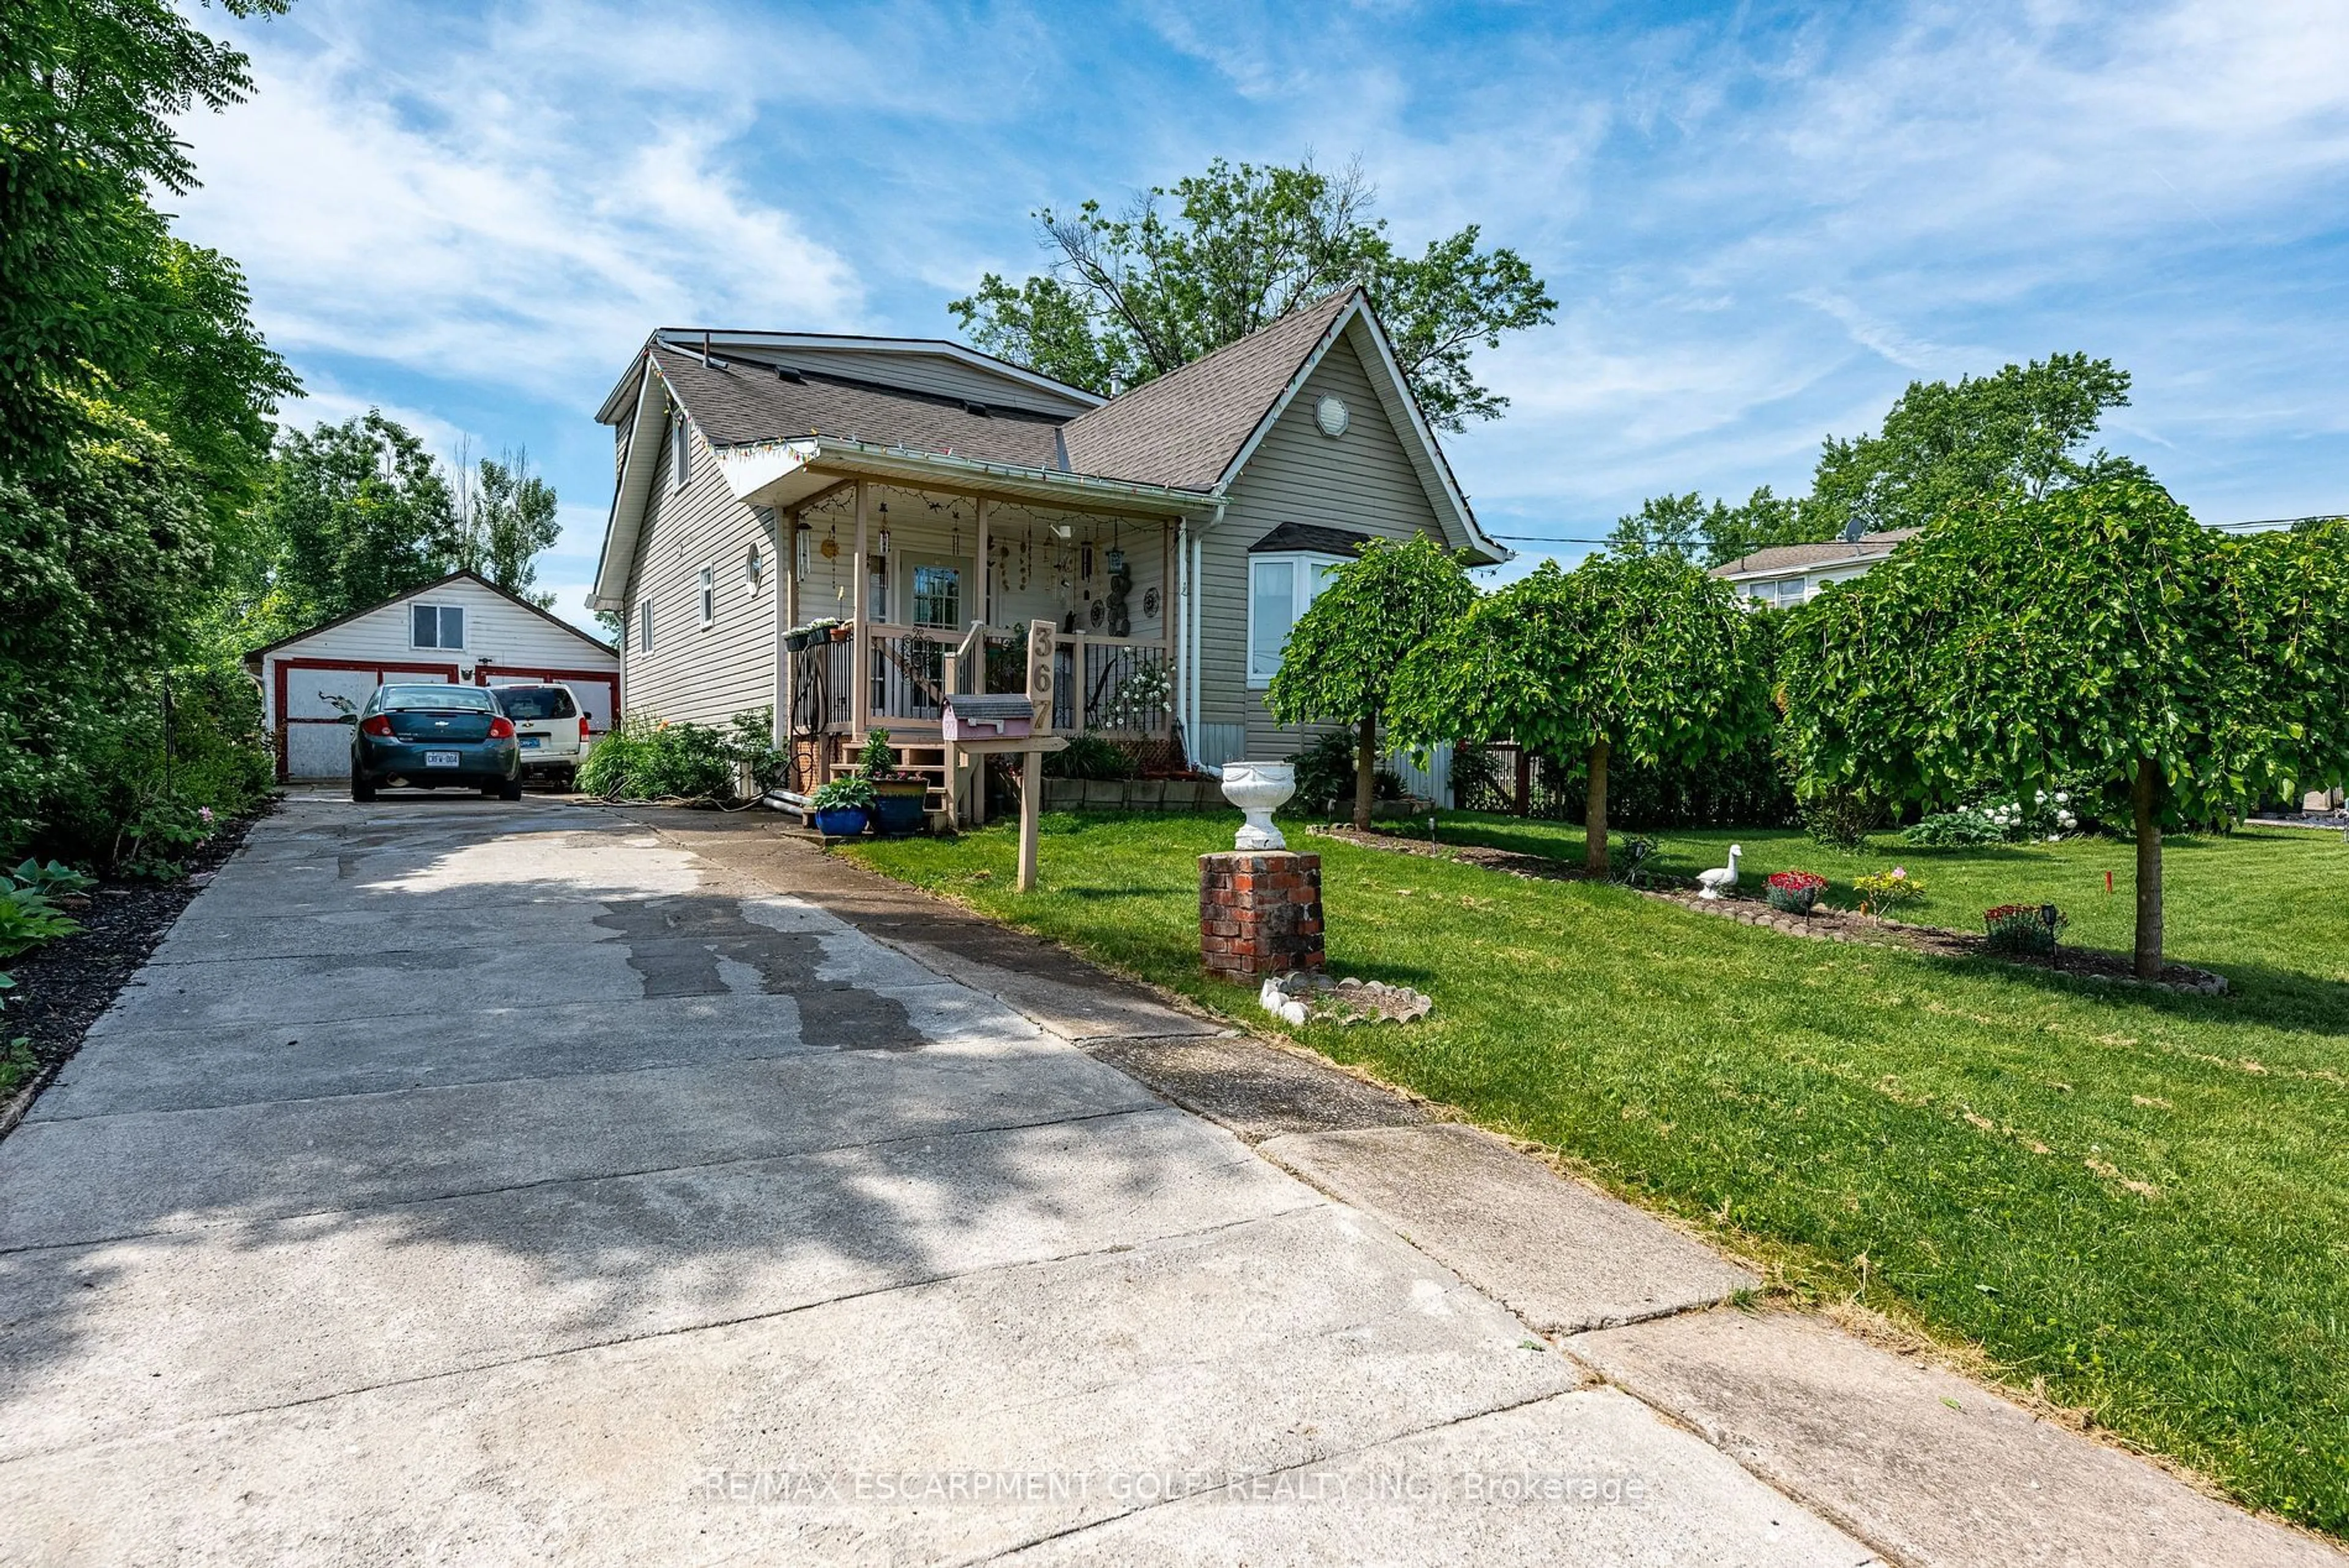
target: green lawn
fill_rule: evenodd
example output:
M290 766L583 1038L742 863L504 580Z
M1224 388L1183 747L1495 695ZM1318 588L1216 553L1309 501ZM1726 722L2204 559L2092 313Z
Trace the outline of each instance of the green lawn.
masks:
M2036 970L1813 941L1695 915L1609 887L1544 881L1299 837L1323 855L1328 949L1334 971L1413 984L1436 998L1435 1017L1408 1028L1291 1030L1309 1045L1448 1104L1481 1123L1557 1147L1617 1189L1706 1225L1771 1266L1781 1289L1808 1298L1850 1295L1982 1352L2002 1374L2218 1479L2247 1501L2349 1535L2349 848L2323 835L2274 831L2173 844L2168 860L2171 956L2227 972L2236 992L2216 999L2074 983ZM1266 1027L1249 992L1205 979L1197 968L1195 855L1230 846L1230 817L1046 818L1039 891L1015 896L1010 830L858 846L857 857ZM1922 919L1967 926L1990 903L2054 899L2075 917L2075 940L2127 949L2128 846L2116 842L1840 857L1786 832L1665 835L1667 869L1692 871L1738 837L1751 875L1797 865L1847 885L1852 873L1903 863L1932 881ZM1445 833L1578 858L1579 832L1554 825L1459 816Z

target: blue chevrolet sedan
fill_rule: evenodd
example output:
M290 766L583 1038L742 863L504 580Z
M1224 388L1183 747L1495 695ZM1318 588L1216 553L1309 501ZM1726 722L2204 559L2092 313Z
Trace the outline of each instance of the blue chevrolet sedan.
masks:
M474 787L509 801L522 798L520 755L514 722L502 712L489 690L450 684L388 684L378 687L358 713L352 742L351 796L355 801L372 801L378 788L397 784L429 789L442 786Z

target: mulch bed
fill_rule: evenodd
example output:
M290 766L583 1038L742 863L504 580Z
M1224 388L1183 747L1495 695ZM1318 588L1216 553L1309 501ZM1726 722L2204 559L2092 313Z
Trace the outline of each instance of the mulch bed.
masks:
M2224 976L2178 962L2166 964L2160 981L2137 980L2129 955L2062 947L2052 955L2023 955L1991 950L1984 936L1892 920L1878 921L1855 912L1822 907L1806 916L1776 910L1761 898L1732 896L1717 899L1702 899L1686 878L1659 877L1657 886L1631 889L1688 910L1814 940L1893 946L1951 958L1988 958L2095 981L2139 985L2200 994L2223 994L2229 988ZM1580 867L1548 857L1474 845L1444 845L1335 826L1309 831L1370 849L1453 860L1536 880L1592 881Z
M186 856L189 875L174 883L106 882L87 895L87 906L68 909L83 929L0 964L17 982L0 1014L0 1044L26 1038L39 1065L34 1076L0 1101L0 1137L13 1129L35 1097L79 1047L87 1033L162 940L185 907L243 843L255 817L233 821Z

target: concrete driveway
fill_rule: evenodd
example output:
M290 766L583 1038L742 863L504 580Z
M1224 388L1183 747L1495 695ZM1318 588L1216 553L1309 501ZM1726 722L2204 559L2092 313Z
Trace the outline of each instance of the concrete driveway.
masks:
M1594 1385L1519 1320L1365 1213L1333 1201L1001 1002L858 932L812 902L750 887L614 814L547 804L300 799L257 828L0 1152L0 1562L963 1562L1864 1563L1868 1552L1620 1392Z

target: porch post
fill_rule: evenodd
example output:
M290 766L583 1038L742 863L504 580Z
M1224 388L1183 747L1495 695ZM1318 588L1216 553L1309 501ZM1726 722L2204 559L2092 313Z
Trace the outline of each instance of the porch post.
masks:
M799 620L798 539L801 522L798 511L779 514L780 526L772 531L776 574L774 681L772 742L779 748L791 745L791 709L797 659L784 643L785 633Z
M991 567L989 556L990 540L990 504L985 497L974 497L977 535L976 556L978 582L976 602L978 619L984 622L991 620Z
M871 483L862 478L855 483L854 501L855 526L851 582L851 711L852 735L861 740L866 731L869 702L869 628L867 613L870 590L867 551Z

